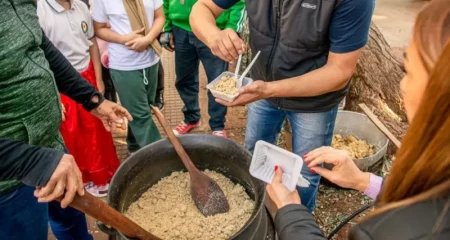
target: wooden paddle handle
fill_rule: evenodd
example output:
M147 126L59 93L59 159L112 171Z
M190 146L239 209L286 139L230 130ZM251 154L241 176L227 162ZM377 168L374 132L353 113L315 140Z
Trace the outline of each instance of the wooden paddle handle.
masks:
M360 104L359 105L359 106L365 113L369 118L376 126L379 130L385 134L394 144L397 148L400 148L401 144L401 143L386 127L374 114L364 103Z
M148 232L138 225L111 207L104 202L85 191L85 195L81 196L77 193L70 206L96 219L122 233L128 237L137 239L146 240L161 240L157 237ZM62 199L60 197L59 201Z
M161 112L157 107L151 106L150 106L158 120L162 126L167 135L170 142L171 142L175 149L178 155L189 172L195 171L199 171L192 162L190 158L175 135L169 125L167 121Z

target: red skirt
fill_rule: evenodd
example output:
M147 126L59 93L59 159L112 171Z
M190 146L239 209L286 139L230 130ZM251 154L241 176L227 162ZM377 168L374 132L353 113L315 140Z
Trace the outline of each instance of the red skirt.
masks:
M70 154L74 156L76 162L82 173L84 182L93 181L95 185L103 185L109 182L120 164L116 152L111 133L106 130L100 120L85 110L82 105L77 103L65 95L61 94L61 100L66 110L65 119L62 123L60 129L67 148ZM92 62L90 62L88 69L80 74L97 89L95 73Z

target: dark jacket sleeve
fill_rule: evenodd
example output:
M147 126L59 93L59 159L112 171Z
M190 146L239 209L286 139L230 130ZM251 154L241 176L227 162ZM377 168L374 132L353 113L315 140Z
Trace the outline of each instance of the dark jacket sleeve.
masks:
M96 106L91 104L91 99L96 95L100 95L92 85L88 81L84 80L80 74L76 71L70 63L51 42L43 32L43 37L41 47L45 54L45 56L50 65L50 68L54 75L57 87L60 92L68 96L74 100L78 103L83 104L83 106L87 111L91 111Z
M0 181L11 180L20 180L25 184L31 186L45 186L59 163L64 153L57 150L25 144L18 141L7 139L0 139Z
M291 204L279 209L275 217L275 227L278 234L280 240L294 240L298 239L319 240L326 240L321 230L311 214L307 210L305 206L298 204Z

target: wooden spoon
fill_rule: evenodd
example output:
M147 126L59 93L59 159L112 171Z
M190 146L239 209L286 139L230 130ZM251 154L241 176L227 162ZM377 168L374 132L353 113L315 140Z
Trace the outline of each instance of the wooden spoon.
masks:
M205 216L211 216L216 214L228 212L229 210L229 205L226 197L218 184L213 180L198 170L169 126L168 122L158 108L151 106L152 110L168 136L169 139L190 175L191 196L195 204L201 213Z
M111 207L101 200L93 196L86 191L83 196L76 194L70 206L92 217L97 220L101 221L103 224L108 225L130 238L145 240L161 240L157 237L148 232L138 225ZM57 200L62 201L62 197Z

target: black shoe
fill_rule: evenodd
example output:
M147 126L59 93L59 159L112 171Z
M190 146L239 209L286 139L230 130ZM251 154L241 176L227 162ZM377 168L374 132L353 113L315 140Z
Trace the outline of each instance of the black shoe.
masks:
M161 91L157 91L155 102L155 106L159 108L161 112L164 108L164 90L159 90Z

